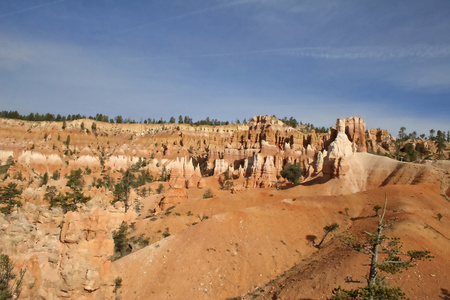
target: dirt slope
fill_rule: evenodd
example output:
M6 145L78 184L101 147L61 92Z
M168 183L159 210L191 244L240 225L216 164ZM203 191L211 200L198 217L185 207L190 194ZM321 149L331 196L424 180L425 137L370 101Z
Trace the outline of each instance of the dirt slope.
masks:
M164 225L148 224L147 231L153 231L163 227L178 223L178 229L170 237L114 262L114 266L123 279L122 299L225 299L244 295L264 286L276 277L281 278L246 298L252 299L255 294L262 299L325 299L337 285L347 286L344 281L344 277L363 278L367 270L363 265L368 259L333 240L322 251L317 251L307 237L314 236L321 239L323 227L335 222L340 225L339 232L347 230L358 235L365 230L373 231L376 224L372 208L383 203L385 195L389 197L388 219L399 218L386 233L402 238L405 249L418 249L429 250L436 257L430 262L422 262L415 268L396 276L392 276L392 283L401 285L411 299L436 299L446 287L448 275L450 242L447 234L449 226L448 218L444 217L439 222L436 215L450 216L449 203L441 191L448 183L448 165L437 166L404 164L382 157L366 154L357 154L351 166L357 165L344 178L331 180L322 184L302 185L284 190L268 189L250 189L238 194L217 191L215 198L199 200L192 194L189 200L176 207L170 217L165 219ZM211 217L201 222L198 217L195 225L181 223L195 221L195 217L187 217L189 211ZM282 276L287 270L297 264L295 268ZM351 193L356 186L361 192Z
M351 221L349 232L360 236L364 230L373 232L376 227L377 218L373 217L372 204L381 204L386 193L389 198L387 220L397 219L385 233L389 236L401 238L405 250L412 249L429 250L435 257L430 261L421 261L415 267L396 275L387 275L388 280L391 284L401 286L410 299L438 299L444 295L443 291L449 289L448 283L450 264L449 260L450 238L448 230L450 224L449 219L438 221L437 212L447 216L450 212L448 201L441 195L419 187L403 186L397 185L369 191L371 200L363 211ZM245 297L245 299L325 299L331 295L332 289L340 285L346 288L356 288L358 283L346 283L344 279L348 276L356 280L364 280L369 267L362 265L369 263L368 257L353 250L334 239L329 245L322 250L316 252L308 259L300 263L281 277L259 290Z

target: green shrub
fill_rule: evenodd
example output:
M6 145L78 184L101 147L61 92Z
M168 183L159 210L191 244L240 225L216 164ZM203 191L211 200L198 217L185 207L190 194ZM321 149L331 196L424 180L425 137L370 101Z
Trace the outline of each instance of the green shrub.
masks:
M53 180L58 180L60 178L60 174L57 169L56 171L55 169L55 172L53 172L52 177Z
M113 292L114 293L115 293L119 290L117 289L120 289L122 285L122 279L121 277L117 277L115 280L115 286Z
M158 188L156 190L157 194L161 194L164 190L164 188L163 184L159 184Z
M296 184L298 183L302 175L302 170L301 165L297 163L298 164L287 164L280 173L283 178L287 179L287 180Z
M203 199L211 198L215 197L214 196L212 192L211 189L208 189L203 195Z

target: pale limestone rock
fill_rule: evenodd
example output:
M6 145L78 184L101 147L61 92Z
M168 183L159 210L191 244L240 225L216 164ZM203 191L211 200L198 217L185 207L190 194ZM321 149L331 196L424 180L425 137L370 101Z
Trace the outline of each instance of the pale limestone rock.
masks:
M328 150L328 154L326 158L323 167L324 176L325 175L333 177L338 177L343 176L348 172L349 166L347 160L353 153L352 144L345 133L346 123L345 119L338 119L337 124L337 135L334 141L329 145Z
M82 169L86 168L95 169L100 168L100 162L98 158L90 155L83 155L78 158L74 161L70 161L69 164L69 168L71 169L75 169L82 168Z
M261 178L258 180L259 184L258 185L263 188L266 187L271 187L275 185L277 181L275 165L274 164L274 157L272 156L267 156L264 163L262 170Z
M9 157L13 157L14 159L14 153L13 151L5 150L0 150L0 165L4 165L8 159Z
M260 154L256 154L253 158L250 175L248 176L247 181L247 187L257 187L258 183L258 179L260 178L262 172L263 160ZM249 165L250 163L250 157L248 163Z
M168 170L170 170L169 185L173 188L178 189L176 188L181 188L185 186L185 180L183 172L183 164L178 157L175 161L171 162L168 166Z
M224 159L216 159L214 165L214 176L218 176L224 173L228 170L228 163L226 163Z
M305 154L308 157L314 157L314 156L316 152L312 145L310 144L308 144L306 149Z
M317 154L316 164L315 166L315 170L316 174L322 172L324 160L324 156L325 158L327 155L326 149L325 151L324 149L322 153L320 150Z

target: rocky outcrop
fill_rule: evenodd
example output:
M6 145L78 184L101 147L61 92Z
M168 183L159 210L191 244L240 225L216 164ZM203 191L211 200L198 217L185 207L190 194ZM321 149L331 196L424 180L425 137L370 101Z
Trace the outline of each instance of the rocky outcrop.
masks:
M358 117L350 117L352 118L347 118L343 121L345 121L344 127L345 125L345 133L350 141L351 142L356 145L356 150L359 152L367 152L366 139L366 125L364 121L360 118Z
M214 163L214 174L215 176L219 176L219 175L223 174L228 171L229 165L230 164L226 163L224 159L216 159Z
M323 167L323 172L325 177L339 177L345 175L349 169L348 159L354 152L355 148L352 143L349 139L346 133L346 119L338 119L336 127L337 127L337 134L336 139L332 142L328 148L328 154L324 160Z
M159 204L159 208L160 210L164 210L170 207L178 204L187 200L187 193L186 189L182 188L171 188L165 192L164 195Z
M15 158L14 157L14 152L9 150L0 150L0 165L5 165L9 157Z
M33 151L23 151L21 155L18 158L18 163L25 165L30 168L41 174L48 172L52 173L56 170L60 170L64 165L63 161L58 155L54 154L45 155L39 152Z
M180 159L178 157L176 160L171 162L167 164L167 169L170 173L169 179L169 183L171 188L193 188L197 187L198 183L202 176L199 167L195 168L192 159L187 160L185 156Z
M383 148L388 151L393 151L394 149L394 144L395 139L391 136L387 130L375 129L369 129L368 132L367 143L367 147L371 150L375 152L377 152L380 147Z
M247 187L271 187L276 185L277 179L277 171L274 164L274 157L272 156L263 157L261 154L256 154L252 160L251 172L247 179Z
M317 157L315 165L315 173L318 174L323 171L324 158L327 157L327 151L325 150L321 151L323 152L319 151L317 154Z
M0 251L11 256L18 266L26 269L25 275L22 287L21 299L114 299L113 295L114 275L111 269L111 258L114 251L114 243L111 235L120 225L122 221L131 221L137 217L131 209L126 215L113 209L107 210L98 206L82 212L69 212L65 215L58 209L49 210L45 207L39 207L27 202L19 213L16 212L6 218L0 213L0 233L2 237L0 244Z
M123 219L122 214L114 214L102 212L99 208L94 208L93 210L85 213L80 213L68 212L65 216L60 235L61 251L58 271L62 280L65 284L64 289L72 294L84 294L86 291L90 293L103 288L107 290L112 285L114 278L111 269L111 263L110 259L114 253L114 243L111 233L119 227Z
M288 163L300 162L308 177L322 172L324 159L330 154L324 152L337 137L337 130L332 130L328 133L317 133L313 130L300 127L294 129L274 117L266 116L255 116L248 124L231 124L224 126L192 126L185 124L105 124L98 122L95 134L80 128L82 120L67 122L67 127L64 131L56 121L45 124L25 122L26 126L13 126L17 133L16 140L23 139L22 135L33 135L34 139L40 141L33 144L33 150L23 149L19 152L20 146L9 146L0 150L15 154L19 163L10 175L14 176L22 169L27 169L24 178L32 178L36 173L41 174L58 170L64 175L75 169L90 170L92 178L101 178L107 173L126 169L146 159L146 169L155 178L160 178L166 170L169 175L171 189L202 187L200 168L204 171L205 176L214 175L218 178L226 172L230 178L246 178L249 187L272 186L277 181L284 166ZM359 117L343 119L344 132L357 151L366 151L365 123ZM340 160L341 176L345 170L345 160ZM70 136L70 146L63 142ZM85 124L92 124L92 120L84 120ZM44 140L44 131L48 138Z
M262 188L275 186L275 185L277 181L277 171L274 164L274 157L270 155L266 157L262 170L261 176L259 180L256 182L260 183L257 185Z
M72 169L76 169L80 168L83 169L88 168L92 170L99 169L101 166L100 162L98 158L91 155L83 155L74 160L69 162L69 168Z

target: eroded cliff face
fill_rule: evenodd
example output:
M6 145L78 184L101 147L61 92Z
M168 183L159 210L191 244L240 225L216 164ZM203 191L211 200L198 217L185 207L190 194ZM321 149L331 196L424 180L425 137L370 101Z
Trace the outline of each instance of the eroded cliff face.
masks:
M248 124L234 124L223 126L192 126L184 124L147 125L143 124L112 124L97 122L95 132L80 128L82 122L85 128L90 128L94 120L80 120L69 122L63 131L59 122L31 122L8 120L1 120L1 156L3 163L10 155L21 167L11 170L11 176L20 171L27 179L32 178L34 174L52 173L60 170L63 176L78 168L89 169L93 173L125 169L137 163L139 159L148 159L148 170L156 177L165 169L176 177L179 185L186 185L191 188L198 184L199 169L205 175L219 175L229 171L236 178L243 177L248 178L248 187L271 186L280 178L280 172L287 163L301 163L308 177L320 172L322 158L318 156L319 151L323 153L336 138L338 130L334 129L329 133L323 134L314 132L307 134L290 127L273 117L265 116L256 116ZM357 151L366 152L365 123L359 117L344 119L344 132ZM182 165L176 163L177 159Z
M114 274L111 269L111 258L114 252L114 244L111 233L116 230L123 221L136 220L136 212L130 211L125 215L122 210L115 209L109 205L104 206L94 199L96 203L90 203L91 208L87 207L75 212L62 213L61 209L52 209L27 203L18 211L6 217L0 214L0 231L2 238L0 245L0 252L11 256L17 266L26 270L22 286L21 299L114 299L113 291L114 285Z
M12 181L22 190L21 201L27 204L7 217L0 215L0 252L11 255L19 267L26 268L21 299L114 299L114 273L111 269L111 258L114 253L113 233L123 221L131 223L138 219L138 210L142 212L141 218L148 218L188 199L188 190L207 189L212 181L223 181L224 176L236 180L232 192L237 192L247 188L271 188L284 181L279 174L286 164L300 163L305 171L305 176L344 176L349 166L345 162L356 150L365 151L365 123L358 118L338 119L337 128L326 134L314 133L306 134L288 126L275 118L267 116L256 116L249 124L220 126L193 126L182 124L149 125L139 124L112 124L97 122L95 131L80 128L83 121L85 128L91 128L93 120L81 120L69 122L64 130L59 122L31 122L0 119L0 158L2 166L9 160L14 162L2 176L5 184ZM139 171L148 172L154 179L167 178L167 182L154 182L143 186L152 193L141 195L142 190L133 190L130 194L130 205L134 207L126 212L120 204L111 205L114 186L98 186L98 180L108 177L115 183L122 177L119 171L138 166ZM60 192L68 192L66 174L81 168L85 184L82 192L93 199L76 212L63 213L60 208L49 208L48 188L53 187ZM156 193L159 184L164 185L161 194ZM48 183L42 183L45 172L49 177Z
M395 142L386 130L369 130L365 137L365 123L358 118L339 119L328 134L304 133L268 116L258 116L247 124L220 126L191 126L183 124L168 124L160 125L96 123L96 131L81 129L82 121L85 128L91 128L92 120L69 121L63 131L61 123L0 120L1 187L13 182L21 190L20 201L25 205L8 216L0 215L0 252L11 257L17 267L26 269L20 299L117 299L184 297L218 299L242 295L282 274L300 260L310 257L316 251L303 236L321 233L323 226L335 222L348 226L348 216L337 212L347 206L356 220L371 214L374 202L372 193L351 194L383 186L399 200L397 190L389 185L414 186L415 196L405 189L402 202L415 204L419 196L429 215L423 220L432 220L436 227L446 223L433 217L439 212L445 215L445 197L450 197L449 166L446 161L410 164L384 157L363 153L367 147L370 151L389 151ZM81 192L92 199L85 204L79 204L77 211L64 213L60 207L50 207L49 192L71 193L66 175L77 169L81 170L85 184ZM120 201L112 204L116 184L120 182L126 169L132 170L136 176L152 176L151 180L130 190L128 212ZM306 183L291 188L279 174L285 165L296 163L303 165ZM125 221L130 229L126 245L132 254L111 262L120 255L116 252L113 235ZM143 249L130 239L148 238L149 246ZM442 203L430 211L429 194ZM123 277L123 287L114 293L116 277ZM433 150L434 145L419 140L410 142ZM228 191L220 187L230 180L234 185ZM410 219L411 210L402 208L394 211L402 212ZM211 188L214 198L204 199L204 193ZM446 264L439 273L445 281ZM328 278L346 277L329 272ZM378 198L384 200L386 190L381 190ZM316 285L310 289L317 295ZM324 295L331 295L332 286ZM44 173L50 176L44 183Z

